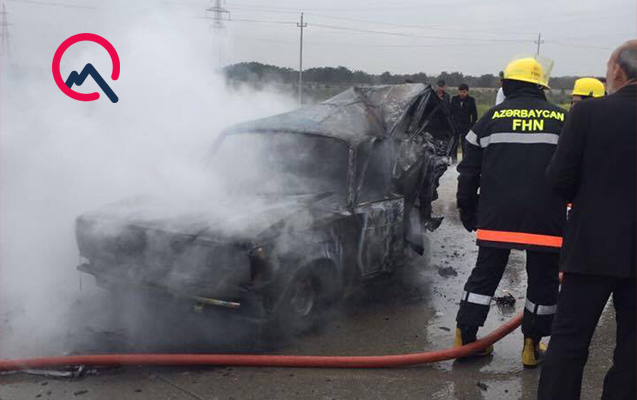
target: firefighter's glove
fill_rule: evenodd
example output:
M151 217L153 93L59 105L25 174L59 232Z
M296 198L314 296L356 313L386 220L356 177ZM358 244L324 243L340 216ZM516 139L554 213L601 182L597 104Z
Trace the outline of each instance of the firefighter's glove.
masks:
M460 209L460 219L463 225L468 232L471 232L476 230L477 221L477 217L475 211L469 211Z

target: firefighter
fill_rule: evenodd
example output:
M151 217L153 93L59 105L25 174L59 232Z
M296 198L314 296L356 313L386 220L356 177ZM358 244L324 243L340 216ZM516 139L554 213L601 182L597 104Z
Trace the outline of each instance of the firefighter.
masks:
M601 80L590 77L585 78L576 79L571 95L571 110L575 104L583 100L591 98L597 98L605 96L606 92L605 85ZM567 219L569 219L572 211L572 205L570 202L567 206ZM560 283L562 280L562 273L560 273Z
M590 98L594 98L603 97L605 94L605 88L603 83L599 80L595 78L588 77L586 78L580 78L575 81L573 90L571 96L572 96L571 107L576 103L582 100Z
M477 229L478 258L464 289L457 318L455 347L475 341L478 328L485 323L491 301L507 264L511 249L526 249L526 264L528 283L522 330L524 334L522 362L525 367L535 367L544 348L540 343L541 338L549 335L558 295L558 263L565 217L566 201L552 192L546 181L544 173L556 148L557 141L566 116L566 111L548 102L543 90L548 89L548 70L534 57L514 59L505 69L502 83L506 100L488 111L473 127L466 137L466 156L459 165L457 203L463 225L470 232ZM494 350L491 346L474 355L488 355Z

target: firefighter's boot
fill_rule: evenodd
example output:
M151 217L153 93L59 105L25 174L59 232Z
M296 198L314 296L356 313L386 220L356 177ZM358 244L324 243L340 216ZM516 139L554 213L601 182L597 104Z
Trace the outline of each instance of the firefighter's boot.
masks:
M456 327L456 333L455 338L453 346L455 348L472 343L476 341L477 328L474 329L470 328L464 328ZM485 348L478 351L462 358L477 357L481 357L488 356L492 354L494 349L492 344Z
M546 351L547 347L543 342L542 344L538 338L538 340L528 337L524 338L524 345L522 355L522 362L525 368L534 368L538 366L543 356Z

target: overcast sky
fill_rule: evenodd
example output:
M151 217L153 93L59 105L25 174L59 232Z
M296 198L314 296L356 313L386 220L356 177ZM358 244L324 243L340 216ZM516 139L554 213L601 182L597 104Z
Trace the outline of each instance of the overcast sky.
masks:
M340 65L373 73L388 71L395 73L457 71L473 75L488 73L497 74L515 55L535 53L538 32L542 32L541 54L555 61L552 76L573 75L604 75L606 62L612 49L626 40L637 37L637 2L630 0L530 0L398 0L394 1L366 0L228 0L222 5L230 11L231 21L225 22L225 32L227 39L226 62L256 61L294 68L298 67L299 45L299 29L296 25L302 10L305 14L304 67ZM150 7L154 7L194 26L200 26L197 35L213 35L205 9L213 4L207 0L166 1L28 0L2 0L9 13L14 58L33 59L37 51L44 51L46 61L50 64L49 50L74 33L116 30L122 20L130 21L133 14L137 24L143 24Z

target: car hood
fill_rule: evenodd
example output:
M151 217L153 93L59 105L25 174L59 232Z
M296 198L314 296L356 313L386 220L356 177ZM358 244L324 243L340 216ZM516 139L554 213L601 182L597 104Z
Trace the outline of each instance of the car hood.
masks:
M260 240L277 231L276 227L292 223L307 223L342 212L335 206L315 195L300 195L279 197L257 196L247 199L227 199L209 202L197 201L185 202L147 196L140 196L119 201L86 213L79 217L84 223L99 224L105 232L128 226L135 226L152 230L158 230L182 235L197 236L214 240L228 239L247 241Z

